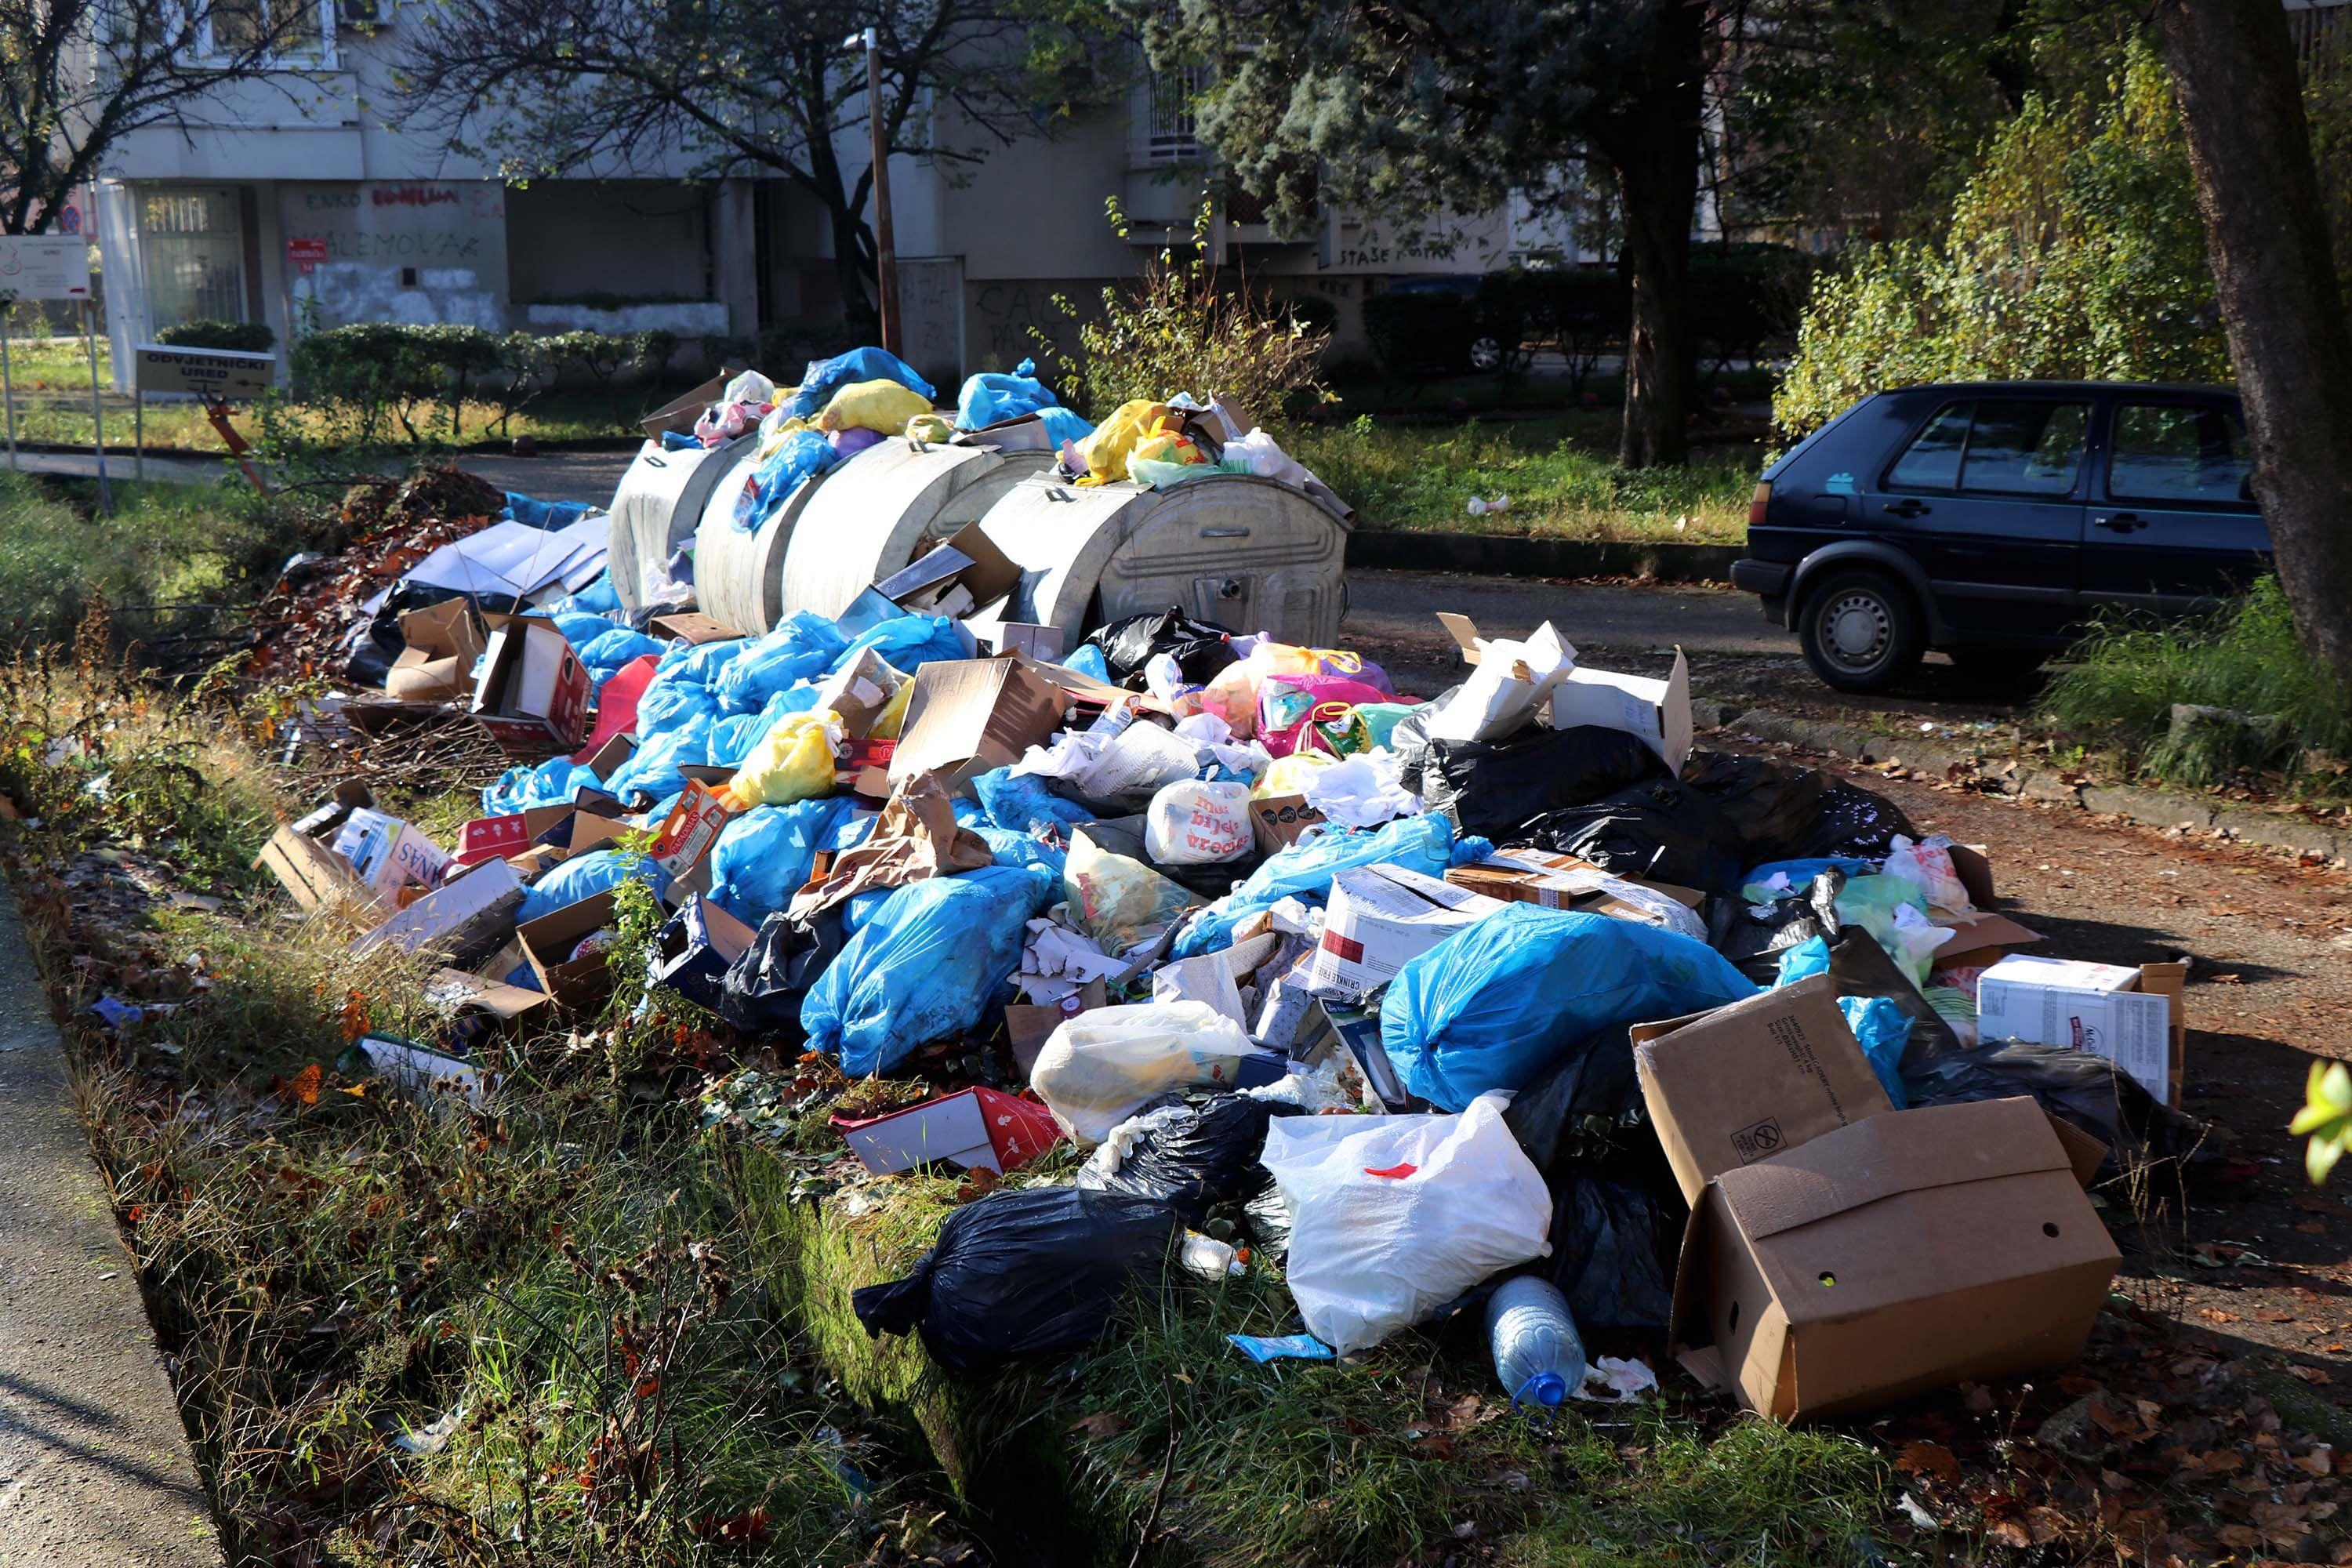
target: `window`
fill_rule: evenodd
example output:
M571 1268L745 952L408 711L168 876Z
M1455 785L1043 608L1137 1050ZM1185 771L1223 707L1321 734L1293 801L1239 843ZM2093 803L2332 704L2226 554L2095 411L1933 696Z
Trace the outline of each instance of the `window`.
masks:
M228 59L258 51L268 58L313 63L326 59L326 0L211 0L203 12L199 30L201 55L211 59Z
M1951 405L1938 412L1888 471L1889 487L2023 495L2064 496L2073 490L2085 446L2088 405L2040 399L1988 399Z
M237 195L228 189L151 188L141 195L138 210L150 310L154 326L160 328L198 320L240 321L246 319L242 224Z
M2243 422L2236 411L2221 407L2176 405L2125 405L2116 412L2108 473L2108 489L2116 498L2193 504L2243 505L2251 502L2251 459Z

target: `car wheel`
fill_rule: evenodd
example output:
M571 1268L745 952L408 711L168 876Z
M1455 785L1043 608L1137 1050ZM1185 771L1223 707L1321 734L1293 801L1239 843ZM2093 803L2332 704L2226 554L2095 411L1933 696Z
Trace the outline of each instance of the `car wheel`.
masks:
M1880 573L1860 572L1836 574L1809 590L1797 625L1806 661L1824 682L1843 691L1865 692L1883 689L1916 664L1924 647L1920 617L1908 591Z
M1468 348L1469 362L1473 370L1479 373L1490 373L1500 368L1504 361L1505 350L1499 340L1490 335L1481 335L1471 342Z

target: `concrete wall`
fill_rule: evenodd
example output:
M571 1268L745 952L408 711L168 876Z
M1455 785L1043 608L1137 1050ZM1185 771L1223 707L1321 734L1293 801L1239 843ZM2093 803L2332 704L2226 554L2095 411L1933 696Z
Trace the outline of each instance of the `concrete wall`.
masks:
M263 263L284 269L286 241L323 241L328 258L286 279L294 321L304 321L313 310L320 327L375 320L414 323L446 321L503 331L509 298L508 223L505 188L488 182L374 181L361 183L287 183L276 188L281 242Z
M509 298L519 306L585 294L708 300L715 289L710 187L664 181L541 181L508 190Z

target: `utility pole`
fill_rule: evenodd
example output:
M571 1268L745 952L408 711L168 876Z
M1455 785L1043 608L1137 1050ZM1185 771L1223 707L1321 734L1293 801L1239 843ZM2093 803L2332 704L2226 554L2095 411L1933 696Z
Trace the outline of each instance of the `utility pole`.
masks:
M867 78L879 319L882 348L894 355L899 353L899 320L891 206L887 173L887 144L882 106L877 28L869 26L863 33Z

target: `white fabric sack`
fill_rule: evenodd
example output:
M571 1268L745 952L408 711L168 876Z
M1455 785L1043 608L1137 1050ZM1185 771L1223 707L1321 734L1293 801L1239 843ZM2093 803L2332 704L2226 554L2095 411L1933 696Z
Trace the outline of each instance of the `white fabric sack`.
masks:
M1426 731L1432 739L1457 742L1485 742L1502 738L1525 726L1575 667L1575 651L1548 621L1524 641L1477 638L1480 659L1460 689L1431 716Z
M1213 783L1191 779L1165 785L1153 795L1146 813L1145 847L1151 860L1167 866L1220 863L1240 858L1254 847L1254 831L1248 813L1252 786L1245 783Z
M1101 1007L1080 1014L1056 1027L1038 1053L1029 1080L1066 1131L1080 1143L1095 1144L1141 1107L1162 1095L1183 1089L1232 1086L1241 1059L1259 1053L1241 1026L1203 1002L1186 1001Z
M1263 1157L1293 1221L1286 1274L1307 1330L1343 1354L1370 1347L1501 1269L1549 1253L1547 1236L1552 1205L1545 1183L1502 1120L1507 1096L1482 1095L1459 1115L1286 1118L1271 1122Z
M1327 819L1350 828L1375 828L1399 816L1417 815L1423 809L1421 799L1404 788L1401 782L1401 757L1382 748L1349 756L1312 774L1302 790L1306 805L1322 812Z

